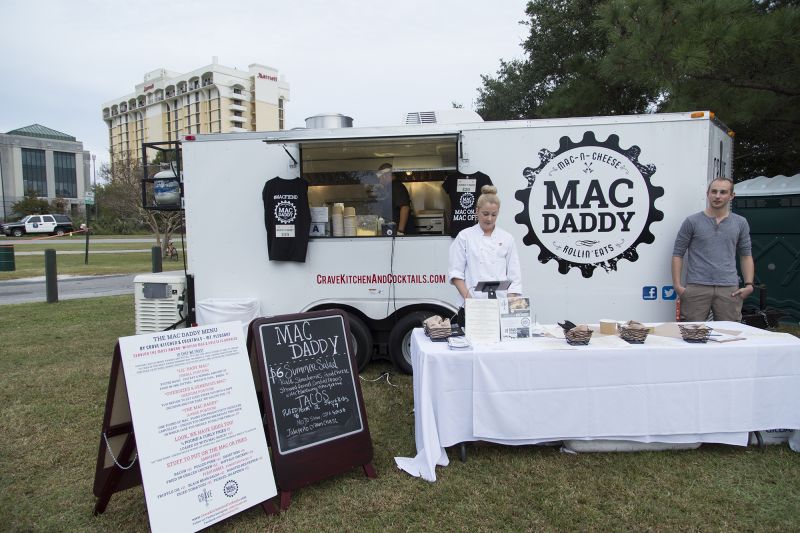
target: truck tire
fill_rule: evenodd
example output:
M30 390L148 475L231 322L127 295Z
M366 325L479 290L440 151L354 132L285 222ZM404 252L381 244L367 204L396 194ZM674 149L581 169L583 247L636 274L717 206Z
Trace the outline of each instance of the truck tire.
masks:
M54 231L54 235L58 236L62 236L66 233L65 232L64 228L60 227L56 227Z
M363 370L370 361L373 349L373 338L370 329L365 325L363 321L352 313L348 313L348 319L350 327L352 345L359 372Z
M388 349L391 358L396 368L400 371L406 374L413 374L410 348L411 335L414 328L422 327L422 321L435 314L433 311L414 311L400 318L393 327L390 333Z
M15 228L13 229L12 229L11 233L13 236L18 238L23 236L24 235L24 231L20 228Z

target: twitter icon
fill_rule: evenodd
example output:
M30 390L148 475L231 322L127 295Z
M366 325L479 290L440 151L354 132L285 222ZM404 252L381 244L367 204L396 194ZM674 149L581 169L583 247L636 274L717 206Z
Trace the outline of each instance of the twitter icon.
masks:
M677 293L673 286L662 286L662 300L675 300L677 297Z

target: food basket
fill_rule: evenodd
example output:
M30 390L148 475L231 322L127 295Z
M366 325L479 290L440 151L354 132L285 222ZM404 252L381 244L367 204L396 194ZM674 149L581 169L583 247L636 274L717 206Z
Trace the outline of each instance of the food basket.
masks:
M618 333L621 338L631 344L643 344L645 341L649 331L649 328L638 322L634 321L630 321L626 323L618 325Z
M565 337L568 344L573 345L588 345L592 335L593 331L583 324L569 330L565 331Z
M463 336L464 332L458 324L451 324L449 319L443 319L435 314L434 316L427 319L422 323L426 335L433 341L442 341L450 337L459 336Z
M712 329L702 324L678 324L681 335L684 341L692 343L706 343L708 340L711 333Z

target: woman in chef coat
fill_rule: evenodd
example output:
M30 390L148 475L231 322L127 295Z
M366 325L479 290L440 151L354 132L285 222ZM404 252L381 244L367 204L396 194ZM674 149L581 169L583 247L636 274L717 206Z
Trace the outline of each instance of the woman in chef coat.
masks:
M518 296L522 294L520 263L515 243L511 234L495 225L499 214L500 204L496 186L486 185L481 188L481 194L477 202L476 212L479 223L460 231L450 246L449 257L448 281L454 285L462 299L487 296L484 292L474 292L475 285L480 281L498 281L509 280L511 283L505 296Z

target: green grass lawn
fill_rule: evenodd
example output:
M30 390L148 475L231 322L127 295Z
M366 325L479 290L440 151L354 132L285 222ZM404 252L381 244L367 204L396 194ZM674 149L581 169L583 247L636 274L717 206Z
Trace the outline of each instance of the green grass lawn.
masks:
M148 247L141 252L110 254L93 254L91 250L99 250L101 245L90 246L89 265L84 264L84 254L67 254L59 253L63 248L56 248L56 255L57 271L59 275L94 275L150 272L152 268L151 257ZM15 255L15 271L7 272L0 272L0 281L7 280L41 276L45 275L44 253L33 255ZM181 261L162 260L162 266L165 271L183 269L183 262L181 253ZM114 247L101 249L136 249L135 244L119 244ZM15 245L15 251L24 251L20 245Z
M85 251L85 241L62 241L57 243L45 242L39 242L32 244L14 244L15 253L24 252L42 252L47 249L54 248L57 252L66 251ZM89 249L90 253L100 250L145 250L149 251L155 244L153 242L141 243L123 243L90 241Z
M437 470L438 482L431 484L397 470L392 457L415 455L412 381L409 376L396 375L386 363L372 363L363 376L369 380L388 370L395 388L383 381L362 383L379 479L368 481L358 469L296 492L289 511L268 518L257 507L210 528L215 531L346 531L695 530L738 530L793 531L800 525L800 457L785 446L771 446L763 454L754 448L706 446L694 451L565 455L557 447L470 445L468 462L462 465L451 451L451 466ZM105 514L94 518L92 486L113 347L117 337L133 334L133 296L0 306L0 487L0 529L10 531L148 531L145 499L141 487L114 494Z

